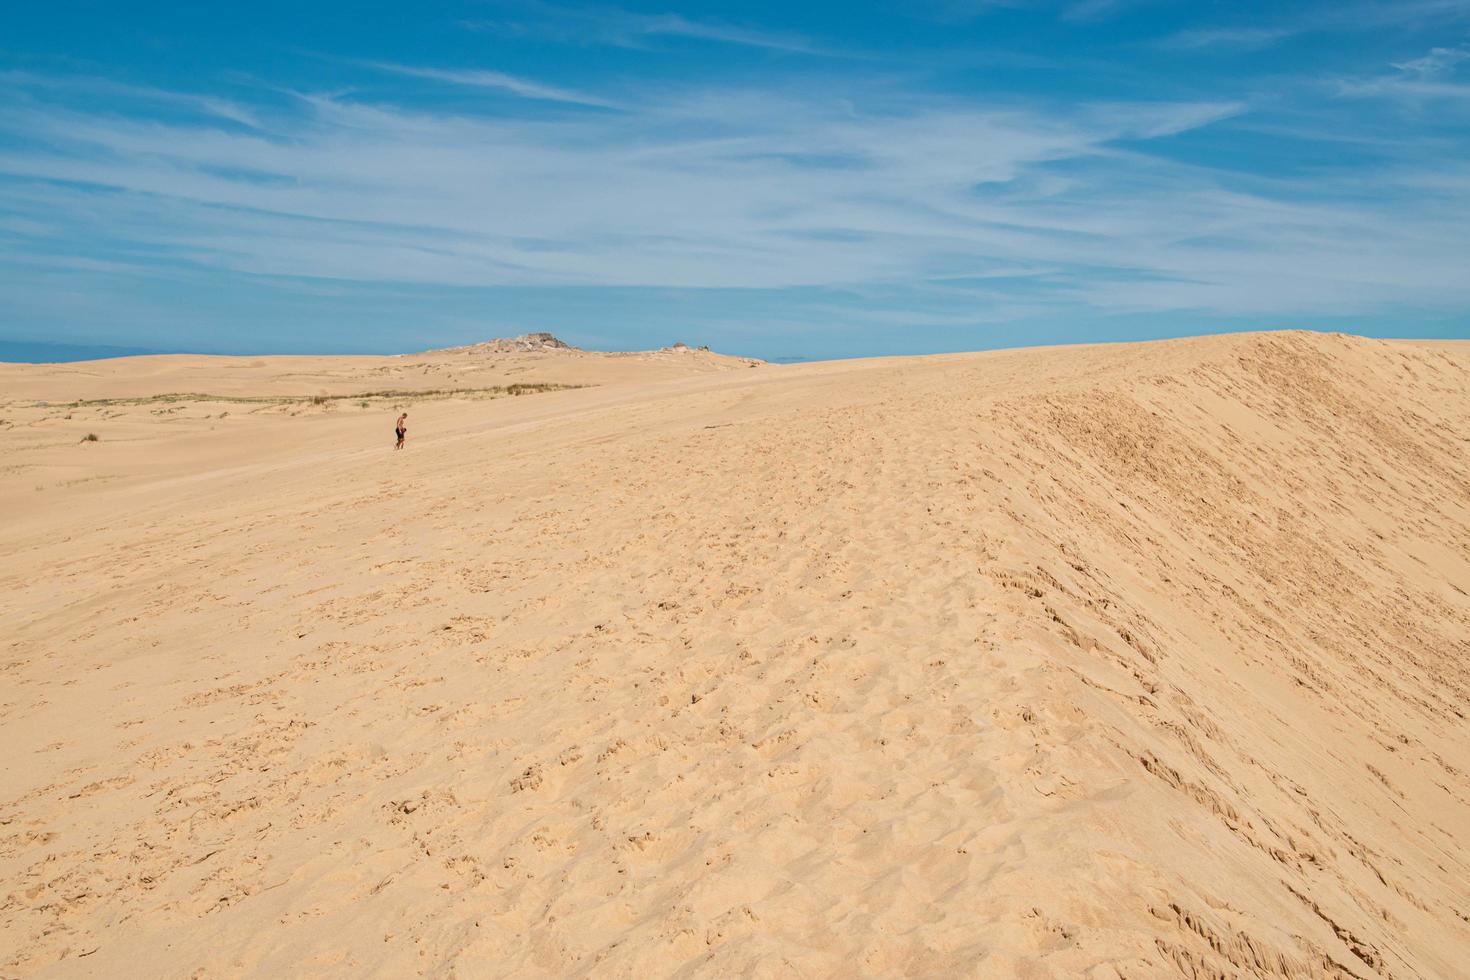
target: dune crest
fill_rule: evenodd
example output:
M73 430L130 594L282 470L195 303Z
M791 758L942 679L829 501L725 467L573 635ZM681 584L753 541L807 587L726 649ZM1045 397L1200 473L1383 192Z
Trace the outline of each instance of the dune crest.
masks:
M0 665L0 974L69 976L296 974L834 976L838 975L1383 978L1460 976L1470 950L1470 347L1285 332L1166 342L643 375L638 360L616 384L416 410L409 451L395 455L355 417L259 418L193 471L141 463L117 482L68 487L3 525L0 618L11 626ZM158 435L159 458L184 459L189 444ZM104 438L83 465L120 467Z

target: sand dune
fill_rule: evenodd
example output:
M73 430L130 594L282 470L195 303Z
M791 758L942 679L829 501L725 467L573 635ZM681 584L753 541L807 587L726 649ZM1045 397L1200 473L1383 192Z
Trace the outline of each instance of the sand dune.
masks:
M528 396L414 400L409 451L388 451L393 401L247 404L190 401L57 407L32 404L197 391L238 395L357 394L366 375L348 359L167 362L0 369L7 457L0 472L0 622L0 976L527 976L1462 977L1470 950L1470 346L1289 333L1122 345L753 368L692 353L555 367L556 352L436 369L420 390L522 382L597 385Z

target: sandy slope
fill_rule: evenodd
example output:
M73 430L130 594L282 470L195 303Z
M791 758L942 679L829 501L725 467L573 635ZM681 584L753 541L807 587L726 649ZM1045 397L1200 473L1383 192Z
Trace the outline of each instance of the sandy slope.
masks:
M146 397L179 392L197 392L227 395L345 395L382 390L408 391L457 387L466 389L523 382L551 382L584 386L633 380L646 382L747 367L762 362L686 348L622 353L603 353L571 349L484 355L464 348L408 355L310 357L306 356L235 357L199 355L161 355L44 365L0 363L0 390L6 398L59 402L82 399Z
M1470 347L1279 333L1133 345L728 370L492 401L424 402L407 453L386 451L391 413L275 411L187 423L129 412L122 437L78 445L63 418L29 416L6 432L11 470L1 475L0 729L0 975L830 975L1464 977L1470 944ZM88 382L87 398L141 384L119 369ZM0 375L14 417L17 374ZM78 475L52 481L67 453Z
M610 388L757 367L761 362L685 348L613 354L567 349L492 355L461 349L388 357L222 357L187 355L149 356L55 365L0 364L0 429L8 452L0 464L0 510L14 517L67 512L63 502L79 491L116 490L168 475L203 474L264 461L292 461L300 452L349 445L379 448L402 410L410 413L410 432L443 432L483 421L479 403L511 396L525 386ZM96 434L100 441L77 448L88 434Z

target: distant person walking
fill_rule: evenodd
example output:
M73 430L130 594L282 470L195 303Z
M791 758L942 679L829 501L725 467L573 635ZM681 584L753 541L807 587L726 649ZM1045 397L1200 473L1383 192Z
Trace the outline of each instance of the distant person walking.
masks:
M401 450L405 442L407 429L406 425L407 413L403 413L399 417L396 423L395 429L396 441L395 450Z

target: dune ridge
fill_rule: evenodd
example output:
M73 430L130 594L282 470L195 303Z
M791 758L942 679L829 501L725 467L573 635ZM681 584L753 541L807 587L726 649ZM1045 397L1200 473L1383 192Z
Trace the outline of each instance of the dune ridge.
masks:
M424 410L409 453L358 444L360 419L267 420L269 440L239 439L193 471L137 464L125 481L63 490L3 526L0 734L11 749L0 773L0 974L29 976L428 975L1459 977L1470 952L1470 346L1291 333L638 376L638 366L598 387Z

